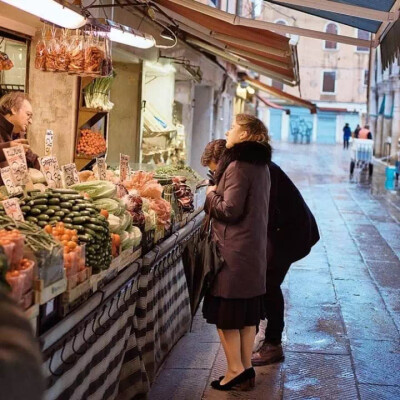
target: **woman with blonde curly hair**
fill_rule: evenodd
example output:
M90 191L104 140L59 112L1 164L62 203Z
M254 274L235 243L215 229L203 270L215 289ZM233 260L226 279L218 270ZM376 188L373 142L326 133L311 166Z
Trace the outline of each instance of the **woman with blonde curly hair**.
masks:
M222 379L211 382L212 388L219 390L230 390L237 387L245 391L254 387L255 372L251 364L252 349L256 331L256 327L265 316L263 297L266 291L267 235L270 177L268 166L271 159L271 148L268 142L268 132L263 123L252 115L238 114L231 128L227 134L226 150L215 171L215 186L208 187L205 208L212 218L212 233L224 262L222 267L205 298L203 306L203 313L208 323L216 325L227 360L227 371Z

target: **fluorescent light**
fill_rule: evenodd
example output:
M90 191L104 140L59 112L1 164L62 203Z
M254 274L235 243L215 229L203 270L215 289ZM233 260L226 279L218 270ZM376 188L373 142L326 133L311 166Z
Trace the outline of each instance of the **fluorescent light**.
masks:
M155 42L152 36L145 34L138 33L131 29L127 30L127 29L122 30L111 26L109 34L109 39L112 41L139 48L146 49L150 48L154 46Z
M254 95L255 93L254 87L253 89L251 86L249 86L247 87L247 91L250 95Z
M70 7L65 6L53 0L0 0L6 3L54 24L65 28L72 29L79 28L86 24L86 18L77 12L73 11Z

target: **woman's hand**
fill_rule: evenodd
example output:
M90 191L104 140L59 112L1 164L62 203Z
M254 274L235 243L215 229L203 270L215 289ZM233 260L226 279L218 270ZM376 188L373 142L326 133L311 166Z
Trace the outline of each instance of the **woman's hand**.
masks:
M207 195L211 192L216 190L217 186L215 185L213 186L208 186L207 189L206 193Z

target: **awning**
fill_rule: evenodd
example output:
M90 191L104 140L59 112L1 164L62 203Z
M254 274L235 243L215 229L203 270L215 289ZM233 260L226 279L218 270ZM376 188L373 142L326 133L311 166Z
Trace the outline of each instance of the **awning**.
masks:
M308 108L313 115L317 112L317 106L313 103L293 95L287 93L281 90L265 84L259 81L248 76L245 76L244 79L254 87L271 95L282 99L289 103L297 105L303 107Z
M226 59L228 56L233 63L246 63L247 67L275 79L283 80L287 84L298 84L298 70L295 47L291 46L287 37L270 31L250 27L238 26L227 21L223 21L200 10L192 9L194 1L180 0L156 0L156 4L179 24L179 28L189 34L188 42L210 53ZM208 10L213 8L196 3Z
M288 116L291 112L290 109L285 108L274 103L269 101L269 100L259 95L256 95L257 99L259 100L267 106L267 107L280 110L285 112Z
M374 34L373 47L380 45L382 62L383 67L386 68L397 58L400 52L400 25L399 14L400 4L399 0L277 0L267 0L266 2L280 5L323 18L329 20L334 21L360 29Z

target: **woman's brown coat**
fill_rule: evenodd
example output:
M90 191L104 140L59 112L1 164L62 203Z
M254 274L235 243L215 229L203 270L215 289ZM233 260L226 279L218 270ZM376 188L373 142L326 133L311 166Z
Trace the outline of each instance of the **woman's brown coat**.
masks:
M226 298L251 298L264 294L266 290L267 246L267 236L270 178L268 164L271 158L271 146L253 142L245 142L236 145L225 153L230 162L223 165L219 164L216 176L218 184L216 191L211 192L206 196L205 211L211 213L212 221L213 238L218 243L218 247L225 262L211 289L211 295Z

